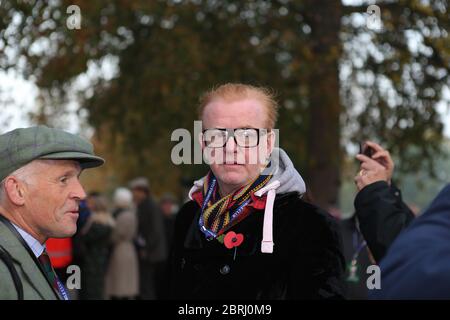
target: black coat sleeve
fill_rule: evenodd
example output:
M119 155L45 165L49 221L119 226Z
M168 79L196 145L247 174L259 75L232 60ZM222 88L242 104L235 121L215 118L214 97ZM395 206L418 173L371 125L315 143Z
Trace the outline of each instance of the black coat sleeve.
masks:
M414 218L414 214L412 212L402 200L400 190L394 186L390 186L384 181L378 181L367 186L360 191L357 195L354 202L357 217L359 222L360 229L374 258L378 262L384 257L391 244L402 230L405 229Z

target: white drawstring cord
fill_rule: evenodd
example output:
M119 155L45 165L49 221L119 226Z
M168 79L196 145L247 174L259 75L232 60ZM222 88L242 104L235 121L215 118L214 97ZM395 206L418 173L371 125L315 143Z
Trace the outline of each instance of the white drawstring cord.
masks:
M273 253L273 248L274 244L273 239L273 210L274 202L276 195L276 190L280 185L280 181L276 180L269 184L255 193L255 196L261 197L263 195L267 192L267 196L264 215L263 230L263 238L261 244L261 253Z

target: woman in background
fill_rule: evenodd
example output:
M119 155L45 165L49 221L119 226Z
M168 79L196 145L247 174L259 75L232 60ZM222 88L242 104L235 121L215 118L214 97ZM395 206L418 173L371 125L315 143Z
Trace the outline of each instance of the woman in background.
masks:
M114 300L124 300L137 298L139 294L139 279L138 258L135 246L133 242L136 237L137 231L137 220L136 213L133 207L132 192L125 188L118 188L115 192L113 201L116 209L113 212L116 226L111 236L112 248L106 278L106 296Z

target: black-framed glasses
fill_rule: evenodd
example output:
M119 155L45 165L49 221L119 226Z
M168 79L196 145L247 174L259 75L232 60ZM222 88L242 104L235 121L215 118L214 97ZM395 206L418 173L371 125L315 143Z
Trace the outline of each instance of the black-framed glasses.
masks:
M215 148L224 148L229 138L233 137L235 142L238 146L247 148L254 147L258 146L260 141L260 135L267 133L268 129L250 128L238 128L234 129L226 128L212 128L203 130L203 141L206 147Z

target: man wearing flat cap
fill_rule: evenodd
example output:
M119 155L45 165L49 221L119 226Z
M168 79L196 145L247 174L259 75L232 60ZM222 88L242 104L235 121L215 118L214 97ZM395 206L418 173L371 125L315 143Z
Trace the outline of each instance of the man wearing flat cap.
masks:
M153 198L150 191L150 184L146 177L138 177L129 182L129 187L133 194L133 199L136 205L138 221L138 235L137 239L139 262L140 299L147 300L154 300L160 298L160 293L157 286L159 276L158 272L162 267L168 255L168 245L166 242L164 226L163 215Z
M64 238L73 236L76 231L76 223L78 218L79 202L87 196L78 179L83 169L96 167L103 164L104 160L94 154L92 144L81 138L61 130L40 126L17 129L0 136L0 299L65 300L69 299L66 288L56 275L52 267L44 245L48 238Z

